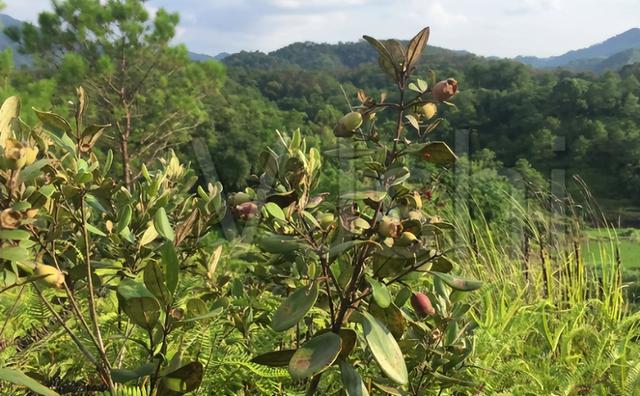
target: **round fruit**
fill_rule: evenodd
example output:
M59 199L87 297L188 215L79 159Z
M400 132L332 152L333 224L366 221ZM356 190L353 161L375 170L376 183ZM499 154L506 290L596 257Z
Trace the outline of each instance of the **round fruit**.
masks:
M426 119L430 119L434 117L437 112L437 106L433 103L425 103L420 109L420 113L424 115Z
M439 82L432 88L432 97L438 101L446 101L453 97L457 93L458 87L458 82L454 79L450 78Z
M357 112L350 112L341 118L336 125L334 129L334 133L336 137L347 137L351 136L356 129L361 126L363 122L363 118L361 113Z
M381 236L394 238L398 236L402 230L402 225L398 220L388 216L384 216L381 220L378 225L378 231Z
M411 304L415 311L419 317L423 317L435 315L436 312L428 296L422 293L418 292L413 294L411 298Z
M335 217L333 213L321 213L323 214L319 215L317 219L321 227L321 228L325 229L329 227L334 223Z
M65 281L64 274L55 267L43 264L36 265L36 268L34 274L38 279L38 282L49 287L59 288L63 287Z
M252 200L251 199L250 197L247 193L243 192L238 192L233 195L231 199L232 205L234 207L248 202Z
M401 234L401 235L396 242L397 247L398 246L408 246L418 241L418 239L413 233L406 231Z

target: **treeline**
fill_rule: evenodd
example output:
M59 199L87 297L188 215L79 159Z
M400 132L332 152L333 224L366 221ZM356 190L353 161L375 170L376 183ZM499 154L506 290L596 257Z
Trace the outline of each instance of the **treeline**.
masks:
M261 149L275 140L275 129L289 131L301 127L312 143L325 148L336 144L331 130L340 116L355 102L356 86L373 96L387 87L385 77L378 72L376 52L363 42L330 44L296 43L271 53L244 52L227 57L223 62L191 62L184 47L170 45L179 17L162 10L152 17L137 0L129 0L102 7L97 0L87 0L55 4L54 11L41 14L38 26L29 25L6 32L21 45L22 51L35 57L34 67L15 71L7 51L0 60L3 97L19 92L26 107L64 111L76 85L83 85L100 104L92 110L97 118L112 126L107 130L113 151L137 164L156 160L158 149L176 148L197 167L190 142L206 143L221 180L231 189L243 186ZM455 128L467 131L471 155L487 148L495 153L495 166L512 168L526 159L546 177L554 169L565 169L567 176L577 174L585 179L596 196L617 199L638 200L640 194L640 64L598 76L534 70L515 61L481 58L468 53L431 47L426 50L417 75L429 82L431 70L439 77L454 77L461 88L454 107L446 108L445 120L434 133L454 145ZM486 158L486 149L479 157Z
M568 176L578 175L585 179L595 194L607 198L637 200L640 196L640 64L628 66L618 72L609 72L600 76L536 70L514 61L483 58L466 53L432 48L424 55L424 66L419 74L428 80L430 70L434 70L438 76L451 76L458 80L461 90L456 99L456 107L447 111L447 121L436 131L444 140L453 140L455 135L451 125L468 130L470 151L475 153L487 148L494 151L498 160L505 166L514 167L519 159L526 159L547 177L553 169L565 169ZM334 45L297 43L267 55L259 53L240 53L225 59L230 78L256 88L281 109L303 111L311 125L326 125L348 108L340 84L351 98L356 86L372 91L384 89L384 77L376 74L376 54L363 43Z

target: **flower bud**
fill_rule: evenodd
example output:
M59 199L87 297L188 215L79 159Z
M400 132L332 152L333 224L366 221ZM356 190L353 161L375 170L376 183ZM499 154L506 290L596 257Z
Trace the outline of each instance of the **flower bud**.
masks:
M246 202L239 205L235 206L234 210L236 217L242 220L248 220L252 219L256 217L258 213L258 205L254 202Z
M334 131L334 135L337 137L347 137L351 136L356 129L362 125L363 121L362 113L357 112L350 112L342 117L335 126Z
M48 287L58 288L58 289L62 288L65 281L65 278L63 273L55 267L43 264L38 264L35 269L34 275L38 278L39 283Z
M394 238L398 236L402 231L402 226L399 220L393 218L388 216L384 216L378 224L378 231L381 236Z
M434 99L441 102L446 101L453 97L457 92L458 88L458 84L455 79L449 78L449 79L441 81L435 84L432 89L432 95Z
M423 317L435 315L436 312L428 296L422 293L418 292L413 294L411 298L411 304L415 311L419 317Z

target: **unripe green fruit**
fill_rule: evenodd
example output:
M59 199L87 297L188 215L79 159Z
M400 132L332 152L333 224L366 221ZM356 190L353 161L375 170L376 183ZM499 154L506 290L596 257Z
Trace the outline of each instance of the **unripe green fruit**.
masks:
M362 125L363 121L362 115L358 112L350 112L342 117L338 122L334 129L334 133L336 137L347 137L351 136L356 129Z
M398 246L408 246L416 242L418 239L413 233L406 231L401 234L401 235L396 242L397 247Z
M424 219L424 217L421 211L415 210L411 210L413 211L409 211L407 215L407 218L411 220L415 220L420 221Z
M251 201L251 199L249 195L243 192L238 192L233 195L231 200L232 202L232 206L236 206L241 205L250 201Z
M34 274L38 279L38 282L46 286L56 288L62 288L65 281L64 274L55 267L43 264L40 264L36 266Z
M378 231L381 236L394 238L398 236L402 230L402 226L399 221L388 216L384 216L378 224Z
M436 312L428 296L422 293L418 292L413 294L411 298L411 304L418 316L422 317L435 315Z
M325 229L332 225L334 223L335 217L333 213L324 213L320 215L319 215L317 219L321 227L321 228Z

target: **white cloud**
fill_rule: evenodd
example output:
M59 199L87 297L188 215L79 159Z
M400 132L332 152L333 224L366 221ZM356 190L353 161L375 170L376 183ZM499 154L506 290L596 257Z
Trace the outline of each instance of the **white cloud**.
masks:
M244 49L269 51L296 41L336 42L358 40L364 33L379 37L408 39L424 26L432 26L430 43L454 49L464 49L483 55L514 56L520 54L544 56L553 55L599 42L632 27L640 26L640 0L611 0L604 6L601 0L333 0L149 0L147 6L151 11L161 7L180 12L181 20L177 40L185 42L193 51L214 54L224 51L233 52ZM50 0L5 0L8 6L5 12L20 19L36 21L38 10L49 9Z

